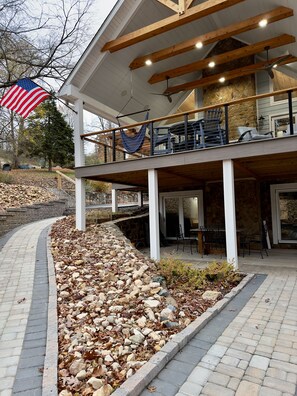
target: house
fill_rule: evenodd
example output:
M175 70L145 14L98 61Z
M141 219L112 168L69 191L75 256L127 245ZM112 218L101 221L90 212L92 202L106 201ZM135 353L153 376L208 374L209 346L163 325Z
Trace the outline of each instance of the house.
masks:
M77 114L75 121L76 207L77 229L85 229L85 179L100 180L113 183L113 208L116 209L116 190L123 188L149 192L150 242L151 258L160 259L159 228L168 238L174 237L176 227L180 225L186 234L191 227L223 227L226 233L227 260L237 267L238 258L237 233L243 229L250 234L259 234L262 229L262 220L266 222L272 247L289 248L296 254L297 240L297 104L296 100L297 86L297 46L296 1L255 0L119 0L91 42L60 91L60 97L74 104ZM136 153L128 155L119 138L119 129L111 129L104 132L85 134L83 128L83 109L121 125L130 131L144 124L148 125L144 145ZM220 143L207 146L200 119L212 109L223 111L216 125L224 135ZM99 143L104 148L105 162L85 167L83 143L87 140ZM238 127L257 128L257 135L271 132L267 139L238 140ZM183 129L176 133L176 124L183 125ZM144 119L149 108L149 120ZM107 152L112 156L109 162Z

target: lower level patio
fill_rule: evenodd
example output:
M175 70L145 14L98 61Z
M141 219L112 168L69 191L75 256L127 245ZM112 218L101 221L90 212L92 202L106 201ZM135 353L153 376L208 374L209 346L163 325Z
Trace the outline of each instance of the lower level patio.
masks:
M268 257L264 252L262 260L259 251L251 251L250 255L244 255L244 258L241 251L238 259L239 271L247 273L263 273L265 274L277 272L284 272L289 270L297 272L297 249L270 249L268 252ZM203 268L213 261L220 261L227 260L225 256L211 254L202 256L196 251L191 251L189 246L185 246L184 251L180 247L177 251L177 244L172 244L165 247L161 247L161 259L171 257L193 264L196 268ZM139 249L145 255L150 256L149 248Z

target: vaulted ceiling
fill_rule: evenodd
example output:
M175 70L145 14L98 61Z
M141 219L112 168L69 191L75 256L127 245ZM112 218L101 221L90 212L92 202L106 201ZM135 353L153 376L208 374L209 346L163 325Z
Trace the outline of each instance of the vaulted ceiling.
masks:
M278 64L279 69L294 77L297 71L297 46L295 38L297 34L297 26L296 22L297 6L296 0L174 0L119 0L109 16L99 30L61 90L61 95L72 102L77 96L83 99L88 110L112 120L120 113L130 113L147 108L151 109L150 117L158 117L174 112L193 88L199 88L218 83L219 78L224 78L225 84L230 80L243 76L258 73L264 69L271 74L272 68L266 65ZM217 43L229 38L234 38L245 44L241 47L210 57L210 52ZM236 67L236 60L255 55L255 63L246 66ZM215 63L211 75L204 76L211 61ZM224 64L234 62L234 68L224 70ZM261 28L258 23L266 21L267 26ZM140 116L131 117L135 120L140 120ZM264 71L266 79L269 74Z

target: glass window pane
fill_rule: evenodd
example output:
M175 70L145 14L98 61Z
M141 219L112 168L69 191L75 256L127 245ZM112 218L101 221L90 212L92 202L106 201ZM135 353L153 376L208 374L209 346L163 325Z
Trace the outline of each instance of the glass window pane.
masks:
M166 226L166 237L176 237L179 227L179 198L166 198L165 201Z
M279 195L280 222L281 232L281 240L297 240L297 191L293 192L280 192Z
M197 228L198 228L198 198L196 197L190 197L188 198L183 198L183 205L184 221L184 225L185 235L186 237L190 236L190 229Z

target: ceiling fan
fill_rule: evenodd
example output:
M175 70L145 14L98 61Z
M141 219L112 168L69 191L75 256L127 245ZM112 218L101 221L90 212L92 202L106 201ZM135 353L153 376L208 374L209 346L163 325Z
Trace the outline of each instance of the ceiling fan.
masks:
M167 91L169 87L168 83L169 79L169 77L166 77L166 91L165 89L164 93L159 93L151 92L152 95L157 95L166 97L168 99L169 103L172 103L172 100L171 95L173 94L167 93L165 92Z
M264 49L266 50L266 64L259 70L265 70L272 80L274 78L274 74L273 69L277 67L278 64L283 62L292 56L289 54L284 55L280 57L276 60L272 62L269 61L269 57L268 53L269 53L270 46L266 46Z

